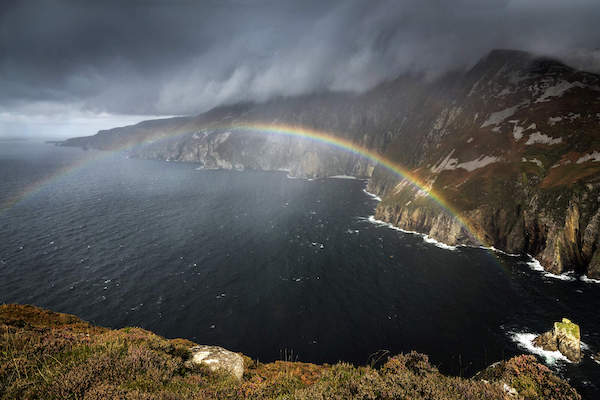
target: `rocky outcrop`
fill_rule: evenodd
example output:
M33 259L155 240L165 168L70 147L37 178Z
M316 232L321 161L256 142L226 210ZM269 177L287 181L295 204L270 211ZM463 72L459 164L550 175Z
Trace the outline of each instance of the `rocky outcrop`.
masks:
M533 344L548 351L558 351L573 362L580 362L582 358L580 339L580 330L578 325L565 318L563 318L561 322L555 322L554 325L553 330L540 335L534 339Z
M205 366L210 370L214 372L221 371L230 374L239 380L242 379L244 371L244 361L241 355L217 346L200 345L190 348L191 357L185 362L185 366L190 369L194 369L195 366Z
M450 73L431 81L418 76L401 76L361 94L341 93L324 93L272 100L266 103L223 106L197 116L144 122L133 126L102 131L91 137L70 139L63 144L100 149L126 149L134 157L199 163L203 168L285 170L294 176L315 178L336 175L352 175L370 178L368 190L383 198L376 211L377 218L408 230L416 230L448 244L481 244L514 253L528 253L536 257L547 270L556 273L574 270L591 278L600 279L600 82L600 76L576 70L557 61L517 51L499 50L490 53L469 71ZM261 131L230 128L255 125L293 125L328 133L356 147L375 153L408 172L417 187L404 177L354 152L344 151L316 140ZM429 198L423 188L435 194Z
M574 398L581 399L580 395L573 392L573 390L565 386L563 382L552 377L550 370L544 365L537 364L534 356L528 355L518 357L505 361L500 361L491 365L484 370L476 374L473 378L487 382L491 381L501 383L506 399L567 399Z

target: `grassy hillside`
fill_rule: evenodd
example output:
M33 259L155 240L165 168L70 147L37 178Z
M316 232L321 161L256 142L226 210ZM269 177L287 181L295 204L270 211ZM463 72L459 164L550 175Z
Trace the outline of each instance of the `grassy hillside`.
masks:
M389 358L381 368L356 367L349 364L321 365L282 361L264 364L245 357L245 372L242 381L198 367L190 369L184 367L192 342L182 339L166 339L140 328L126 328L115 330L94 326L73 316L24 305L2 305L0 309L0 399L482 399L581 399L575 390L530 356L522 356L498 363L471 379L443 376L429 362L427 356L413 352ZM519 393L517 397L508 393L509 387Z

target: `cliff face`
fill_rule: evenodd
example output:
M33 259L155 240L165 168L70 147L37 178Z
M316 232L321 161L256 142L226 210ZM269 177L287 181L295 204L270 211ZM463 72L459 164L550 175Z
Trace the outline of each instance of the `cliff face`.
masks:
M280 99L261 104L244 104L218 108L197 116L145 122L134 126L102 131L93 137L70 139L64 144L107 149L129 147L131 154L138 157L196 162L207 168L289 170L294 176L317 177L342 174L370 177L369 189L384 198L376 210L376 217L405 229L420 231L449 244L481 242L509 252L527 252L539 259L547 270L558 273L573 269L600 279L600 76L575 70L558 62L521 52L499 50L491 53L466 73L448 74L432 82L413 76L405 76L382 84L363 94L331 93ZM469 231L435 202L400 177L364 158L312 141L291 137L231 130L226 126L242 122L292 124L329 132L376 152L409 169L441 197L449 207L465 221Z
M454 106L441 113L431 126L432 143L416 169L417 173L459 213L479 238L485 243L512 253L527 252L537 257L547 270L558 273L573 269L593 277L600 276L598 268L600 242L598 233L600 194L600 131L600 81L596 75L579 72L552 60L536 58L524 53L497 51L485 58L463 78L464 90L453 101ZM427 233L437 239L453 244L473 241L452 218L442 216L430 199L420 197L412 187L401 184L385 190L387 195L377 210L376 216L400 226Z

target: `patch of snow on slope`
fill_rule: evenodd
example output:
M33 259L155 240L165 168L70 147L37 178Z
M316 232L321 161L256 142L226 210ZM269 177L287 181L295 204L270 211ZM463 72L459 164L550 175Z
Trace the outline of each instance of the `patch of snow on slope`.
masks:
M456 165L456 168L460 168L465 169L471 172L477 169L482 168L492 163L495 163L501 159L498 157L484 155L486 156L481 156L477 159Z
M454 158L449 158L452 153L451 153L437 166L432 168L431 171L435 173L441 172L445 170L455 170L461 168L471 172L477 169L482 168L492 163L500 161L500 157L483 155L474 160L469 161L461 163L458 163L458 159Z
M501 123L508 118L515 114L521 105L519 104L512 107L499 111L490 114L488 118L481 126L481 128L485 128L485 127L493 125L497 125Z
M530 145L538 143L552 145L562 143L562 138L554 138L541 133L539 131L531 134L525 144Z
M520 140L523 136L523 131L526 129L522 127L515 124L513 128L513 136L516 141Z
M457 165L455 164L459 161L456 159L451 158L451 157L455 151L455 149L453 149L437 166L433 166L430 170L434 173L438 173L446 169L453 169L452 166Z
M577 119L581 117L581 113L574 113L570 112L569 114L555 117L550 117L548 120L548 125L552 126L557 125L555 124L564 120L569 120L567 121L572 122Z
M596 162L600 161L600 153L599 151L595 151L591 153L581 157L576 161L576 164L580 164L589 161Z
M563 95L567 91L575 87L583 88L585 85L578 81L571 83L567 81L561 80L558 84L549 87L545 89L545 90L541 95L535 102L537 103L549 101L551 97L559 97Z

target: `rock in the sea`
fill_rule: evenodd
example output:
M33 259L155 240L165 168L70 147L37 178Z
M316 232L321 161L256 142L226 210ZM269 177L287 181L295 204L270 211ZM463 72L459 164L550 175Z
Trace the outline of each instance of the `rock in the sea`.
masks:
M580 362L582 358L580 340L580 329L578 325L572 322L568 318L563 318L561 322L555 322L554 325L553 330L540 335L534 339L533 344L548 351L559 351L572 362Z
M217 346L201 345L190 348L191 355L190 359L184 364L188 368L192 368L196 365L202 365L206 366L212 371L223 371L229 373L238 379L242 379L244 371L244 363L241 355Z

